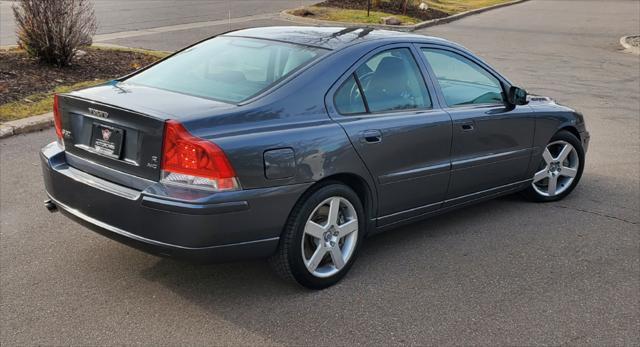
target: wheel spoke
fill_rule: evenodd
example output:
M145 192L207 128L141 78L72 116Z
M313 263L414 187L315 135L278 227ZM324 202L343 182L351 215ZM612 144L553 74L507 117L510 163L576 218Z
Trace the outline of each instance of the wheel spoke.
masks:
M552 175L549 177L548 188L548 192L549 196L554 196L556 193L556 191L558 176Z
M338 217L340 205L340 199L338 198L332 198L330 202L330 206L328 216L327 218L328 222L327 226L333 225L337 225L338 223Z
M577 169L572 168L568 167L562 167L560 173L562 176L571 177L576 177L577 173Z
M546 168L540 171L539 171L534 175L533 182L534 183L538 182L544 179L549 177L548 172L548 171Z
M552 163L554 161L553 157L550 152L548 148L545 148L545 149L542 155L544 160L548 164Z
M341 225L337 228L339 232L339 238L342 238L350 234L358 229L358 222L356 219L349 221Z
M322 239L323 235L323 234L326 230L326 227L318 224L310 220L306 223L305 227L304 232L309 235L316 238L321 239Z
M337 245L333 247L332 247L330 251L331 257L333 261L334 265L338 270L342 268L345 264L342 256L342 252L338 246Z
M326 250L322 244L323 243L320 243L306 265L309 271L314 272L317 268L326 253Z
M569 144L565 144L560 153L558 154L557 161L562 162L567 158L573 149L573 147Z

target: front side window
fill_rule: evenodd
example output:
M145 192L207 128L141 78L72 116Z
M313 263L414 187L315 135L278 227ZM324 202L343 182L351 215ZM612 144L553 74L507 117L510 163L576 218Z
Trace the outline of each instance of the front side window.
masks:
M339 112L344 114L353 113L363 113L362 106L366 108L366 112L383 112L416 109L430 108L432 104L419 68L409 49L405 48L400 48L382 52L376 55L360 66L355 72L340 88L336 94L336 106ZM355 82L356 77L360 85Z
M321 49L266 40L220 36L203 42L125 80L125 83L137 84L232 103L243 101L265 90L295 70L309 62L325 51Z
M468 59L458 54L444 50L434 49L422 49L423 53L431 67L438 81L446 102L451 107L466 105L481 104L500 104L504 103L502 94L503 90L499 80L475 63Z

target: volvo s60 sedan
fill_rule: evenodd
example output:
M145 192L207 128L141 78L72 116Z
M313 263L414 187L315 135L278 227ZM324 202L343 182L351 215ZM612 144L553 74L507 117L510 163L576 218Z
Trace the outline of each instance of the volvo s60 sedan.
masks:
M192 45L155 64L108 83L55 97L54 115L57 140L40 151L48 200L45 205L106 236L158 255L204 261L224 261L253 257L268 258L279 275L310 288L320 289L338 282L353 264L366 236L497 196L517 192L534 201L547 202L563 199L576 187L583 171L589 138L582 115L545 97L529 95L465 48L444 39L362 28L272 27L233 31Z

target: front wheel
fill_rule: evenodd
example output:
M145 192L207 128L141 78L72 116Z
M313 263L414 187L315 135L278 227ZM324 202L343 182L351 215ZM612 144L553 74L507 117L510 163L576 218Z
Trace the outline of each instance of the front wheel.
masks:
M301 285L311 289L322 289L337 283L348 271L355 259L359 247L363 239L365 220L362 204L356 193L347 186L337 183L332 183L321 187L304 197L299 204L295 207L283 232L277 252L269 261L280 276L294 281Z
M585 161L584 150L580 141L576 136L567 131L560 131L554 135L549 143L545 148L543 152L540 164L534 175L531 186L522 193L529 199L538 202L547 202L560 200L567 196L576 186L581 178Z

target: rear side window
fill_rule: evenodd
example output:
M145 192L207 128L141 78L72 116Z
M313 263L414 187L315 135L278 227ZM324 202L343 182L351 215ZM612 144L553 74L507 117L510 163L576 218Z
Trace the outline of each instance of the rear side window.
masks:
M347 115L350 114L366 113L366 108L359 88L353 74L352 74L337 91L335 95L334 101L336 108L339 113Z
M478 104L503 104L502 87L498 79L474 62L458 54L444 50L434 49L424 49L422 50L438 81L446 102L451 107Z
M432 108L432 103L420 70L408 47L384 51L374 56L358 67L354 73L350 76L336 92L334 96L334 101L338 112L345 115L366 113L387 112L406 110Z
M326 51L325 50L292 44L256 39L220 36L203 42L127 79L126 83L142 85L232 103L240 102L260 93Z
M355 74L359 80L370 112L377 112L429 108L431 107L431 101L428 94L425 83L418 66L409 49L401 48L381 52L370 59L356 70Z

